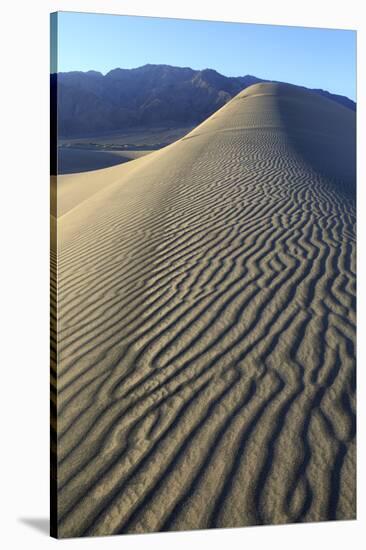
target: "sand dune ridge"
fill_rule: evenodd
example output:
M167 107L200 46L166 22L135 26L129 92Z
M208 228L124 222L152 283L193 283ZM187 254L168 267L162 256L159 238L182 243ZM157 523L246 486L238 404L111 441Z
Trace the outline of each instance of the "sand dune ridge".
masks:
M57 283L58 319L58 369L57 376L58 440L59 536L138 532L354 518L355 509L355 115L347 108L291 85L258 84L246 89L184 138L165 148L121 166L75 177L59 203ZM88 181L96 191L90 195L84 189Z

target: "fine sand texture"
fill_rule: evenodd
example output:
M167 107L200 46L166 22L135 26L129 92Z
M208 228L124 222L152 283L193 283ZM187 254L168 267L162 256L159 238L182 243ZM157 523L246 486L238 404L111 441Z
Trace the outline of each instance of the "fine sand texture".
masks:
M57 465L53 470L53 487L57 494L57 537L67 537L318 521L356 518L355 391L355 112L313 93L290 85L260 84L246 89L185 137L164 148L126 164L61 180L52 222L58 233L53 252L53 298L58 307L53 316L53 428L57 433Z

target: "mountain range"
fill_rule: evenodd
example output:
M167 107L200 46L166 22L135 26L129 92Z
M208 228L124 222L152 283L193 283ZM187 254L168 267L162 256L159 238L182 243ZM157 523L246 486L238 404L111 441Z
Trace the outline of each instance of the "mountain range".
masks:
M58 137L73 137L93 135L117 131L121 129L157 125L197 125L229 101L241 91L255 83L266 82L265 80L251 75L235 77L227 77L212 69L196 70L166 65L148 65L132 69L117 68L104 75L96 71L82 71L63 72L51 74L51 108L58 110ZM337 95L321 89L314 89L313 91L355 111L357 104L345 96Z

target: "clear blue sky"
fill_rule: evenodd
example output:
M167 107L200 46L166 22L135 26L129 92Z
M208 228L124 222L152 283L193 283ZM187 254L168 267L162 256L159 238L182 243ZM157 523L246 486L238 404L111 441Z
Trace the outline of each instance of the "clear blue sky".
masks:
M315 88L321 88L356 99L356 32L347 30L316 29L308 28L186 20L63 12L58 13L58 71L80 70L85 71L93 69L105 73L117 67L131 68L149 64L166 64L197 69L212 68L227 76L242 76L249 74L266 79L283 81Z

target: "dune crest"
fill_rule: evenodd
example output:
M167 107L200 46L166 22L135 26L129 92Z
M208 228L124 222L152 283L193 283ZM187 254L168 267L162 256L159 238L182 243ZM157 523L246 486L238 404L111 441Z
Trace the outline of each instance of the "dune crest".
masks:
M61 537L355 518L355 115L348 108L292 85L257 84L246 89L189 134L170 146L121 166L77 176L60 194L61 207L58 220L58 370L57 374L59 531Z

